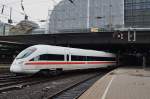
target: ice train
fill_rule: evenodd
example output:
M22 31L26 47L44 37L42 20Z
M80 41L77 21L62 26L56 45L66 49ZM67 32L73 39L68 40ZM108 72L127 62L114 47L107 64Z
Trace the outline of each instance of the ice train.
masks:
M47 72L47 73L51 71L59 72L65 70L70 70L85 69L98 68L112 66L116 66L116 58L115 54L110 53L102 51L89 50L74 48L65 47L46 45L35 45L30 47L29 47L24 50L17 55L12 64L10 67L10 71L16 73L28 73L32 74L40 72Z

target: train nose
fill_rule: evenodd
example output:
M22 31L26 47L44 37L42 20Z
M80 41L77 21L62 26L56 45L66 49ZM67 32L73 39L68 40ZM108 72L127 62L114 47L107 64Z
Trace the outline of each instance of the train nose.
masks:
M21 68L19 66L15 65L11 65L10 70L11 72L20 73L21 72Z
M15 63L16 62L13 62L10 68L10 70L11 72L20 73L22 70L20 65Z

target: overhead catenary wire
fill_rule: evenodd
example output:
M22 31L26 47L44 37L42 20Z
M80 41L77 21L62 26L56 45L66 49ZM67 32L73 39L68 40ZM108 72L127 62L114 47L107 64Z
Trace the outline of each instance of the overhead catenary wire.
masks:
M20 0L17 0L15 1L10 2L4 4L6 5L13 4L20 3Z
M14 11L20 14L21 15L25 16L25 13L17 10L18 9L13 8L13 12ZM2 6L4 5L5 6L5 10L10 9L11 6L5 5L5 4L0 4L0 7L4 7ZM30 16L27 17L31 17L29 18L39 21L42 19L37 19ZM1 10L2 8L0 8ZM2 12L1 14L3 14Z
M27 14L25 12L23 4L23 0L21 0L21 5L23 12L20 12L16 10L14 8L13 11L14 9L16 13L17 12L24 16L26 20L28 18ZM0 6L2 6L1 14L3 14L4 10L5 7L10 9L10 12L12 12L12 8L13 7L10 7L4 4L0 4ZM10 17L12 16L10 15L9 15ZM7 19L10 20L12 19Z
M1 15L0 13L0 17L3 19L9 19L9 15L3 15L5 14ZM18 21L17 20L13 20L13 23L18 23Z
M74 0L68 0L73 4L74 4Z
M6 15L8 19L10 15L8 14L4 14L4 11L7 12L9 12L4 10L6 10L10 10L10 7L12 7L4 4L2 4L0 4L0 7L2 7L1 10L2 8L1 12L3 9L3 13L0 13L0 15L4 15L2 16L0 17L4 17L5 16L6 19ZM20 11L18 11L18 10L13 8L13 12L14 10L15 12L21 14L19 15L25 16L25 13ZM42 21L40 20L42 19L37 19L31 17L31 16L27 16L34 20L38 22ZM3 7L3 5L5 6L5 9ZM14 17L14 16L13 15L13 17ZM17 17L16 16L16 18L17 18Z
M9 24L13 23L12 18L12 7L10 7L10 12L9 16L10 16L8 20L8 23L11 23Z
M2 5L1 15L2 14L3 14L5 6L6 5Z
M24 2L25 4L30 5L34 4L40 4L44 2L45 3L47 3L47 0L43 1L45 0L38 1L36 0L36 3L35 2L35 1L31 1L27 2L29 1ZM6 5L13 4L18 4L16 3L20 4L20 0L12 2L9 3L6 3Z
M24 15L25 18L23 19L28 20L28 16L25 11L24 5L23 4L23 0L21 0L21 6L23 13L24 11L25 17Z
M6 10L7 6L3 4L2 7L1 13L0 16L1 14L1 19L4 19L2 18L6 19L7 17L8 23L12 24L10 23L14 22L12 20L12 7L9 7L9 14L4 14L4 10L6 13L5 8Z
M24 16L25 14L24 13L17 10L13 8L13 11L18 12L16 13L20 13L19 14ZM4 4L5 8L11 9L9 8L11 7L9 7L5 5ZM3 14L4 16L4 13L0 13ZM6 14L5 13L5 15L6 15ZM9 15L8 14L8 16L9 16Z
M17 10L12 7L13 8L13 13L14 11L20 14L20 15L22 15L22 16L27 17L27 14L25 10L24 4L25 3L24 0L16 0L16 1L12 1L12 2L4 3L4 4L0 4L0 7L3 7L1 8L1 13L0 14L4 14L4 12L8 12L8 11L6 11L8 7L10 9L11 6L9 4L12 4L15 5L21 3L21 9L22 9L22 11L18 11L18 9ZM33 4L41 4L41 3L44 3L44 2L47 3L46 1L42 0L38 2L37 0L36 3L35 3L35 1L34 2L33 1L30 1L30 2L26 2L29 6L30 4L33 5ZM29 16L31 19L38 21L38 22L41 22L41 19L35 19L35 18L33 18L33 17ZM69 2L74 3L74 0L68 0ZM56 2L56 0L52 0L56 5L58 2ZM7 15L10 16L10 15ZM22 11L24 11L22 12ZM15 17L13 16L13 17ZM42 20L43 20L43 19Z

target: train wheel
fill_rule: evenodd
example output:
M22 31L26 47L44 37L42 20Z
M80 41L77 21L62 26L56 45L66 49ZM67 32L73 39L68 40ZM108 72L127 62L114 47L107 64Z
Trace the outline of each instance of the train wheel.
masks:
M54 76L57 75L61 74L63 70L61 69L58 69L54 70L50 70L50 74Z
M50 70L48 69L43 69L45 70L40 70L39 74L46 76L50 76Z

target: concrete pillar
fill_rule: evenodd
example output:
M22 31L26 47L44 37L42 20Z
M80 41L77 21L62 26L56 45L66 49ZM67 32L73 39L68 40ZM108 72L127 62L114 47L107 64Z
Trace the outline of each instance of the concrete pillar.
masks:
M120 55L118 54L116 58L117 64L115 65L119 66L120 64Z
M147 68L146 67L146 56L143 55L143 69Z
M4 22L3 27L3 36L5 36L6 32L5 34L6 30L6 26Z
M115 65L119 66L123 64L120 63L121 53L120 55L121 51L118 51L116 57L117 64Z

